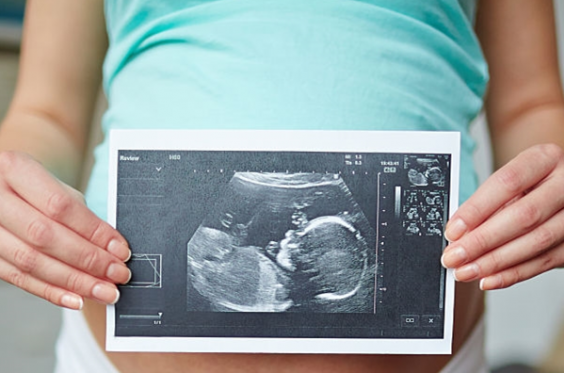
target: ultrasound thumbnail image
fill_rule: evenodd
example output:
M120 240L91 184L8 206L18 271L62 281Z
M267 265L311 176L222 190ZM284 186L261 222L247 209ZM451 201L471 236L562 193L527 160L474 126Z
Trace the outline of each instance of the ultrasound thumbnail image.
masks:
M410 157L406 157L404 168L408 170L407 175L412 186L423 187L428 186L445 187L445 174L443 171L443 167L436 157L424 157L412 156Z
M308 312L331 313L373 313L376 257L374 247L375 233L344 180L337 174L305 173L283 173L235 172L187 244L187 270L188 282L192 287L187 294L187 307L189 311L200 311L204 300L207 309L216 312Z
M403 224L406 236L442 236L444 228L443 223L447 219L445 206L448 204L448 194L445 188L445 172L446 166L440 162L437 157L422 157L415 155L405 157L404 163L404 167L407 171L408 180L412 187L417 187L405 191L404 202L402 207L404 219Z

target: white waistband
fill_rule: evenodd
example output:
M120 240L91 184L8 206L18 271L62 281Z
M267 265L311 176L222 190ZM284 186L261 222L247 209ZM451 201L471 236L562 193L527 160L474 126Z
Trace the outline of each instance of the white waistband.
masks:
M57 361L54 373L120 373L112 364L100 348L93 337L84 317L82 312L64 309L62 326L56 346L56 351Z
M63 310L63 323L56 348L57 361L55 373L120 373L112 364L95 341L81 312ZM488 368L485 360L484 347L485 326L482 319L459 351L439 373L488 373Z
M472 332L470 336L464 343L460 350L456 353L445 367L438 373L488 373L489 369L486 362L484 345L485 343L485 326L484 317L482 317Z

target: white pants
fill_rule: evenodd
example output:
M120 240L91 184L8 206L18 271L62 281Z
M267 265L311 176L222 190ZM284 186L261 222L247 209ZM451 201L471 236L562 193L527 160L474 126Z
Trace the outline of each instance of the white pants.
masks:
M96 343L81 312L63 310L63 323L56 348L57 361L55 373L120 373L112 364ZM484 354L484 323L482 319L463 346L445 367L438 373L489 373Z

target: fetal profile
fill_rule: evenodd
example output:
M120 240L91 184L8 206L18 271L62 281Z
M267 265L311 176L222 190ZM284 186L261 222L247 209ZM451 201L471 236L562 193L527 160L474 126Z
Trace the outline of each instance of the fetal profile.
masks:
M219 195L187 244L187 279L190 286L187 292L187 311L238 312L303 312L336 313L370 313L374 312L376 262L375 233L341 175L328 173L236 172Z

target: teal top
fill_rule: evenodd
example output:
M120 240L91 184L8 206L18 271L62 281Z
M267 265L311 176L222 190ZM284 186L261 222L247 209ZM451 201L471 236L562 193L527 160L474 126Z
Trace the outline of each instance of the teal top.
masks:
M488 78L487 67L473 29L472 20L474 2L461 0L248 0L106 0L105 7L110 45L104 67L104 86L109 102L109 108L103 120L103 129L155 128L226 129L425 130L460 131L462 135L461 201L466 199L477 186L472 161L473 142L468 134L468 125L481 109ZM88 205L102 217L106 217L108 144L105 140L96 150L96 162L87 194Z

